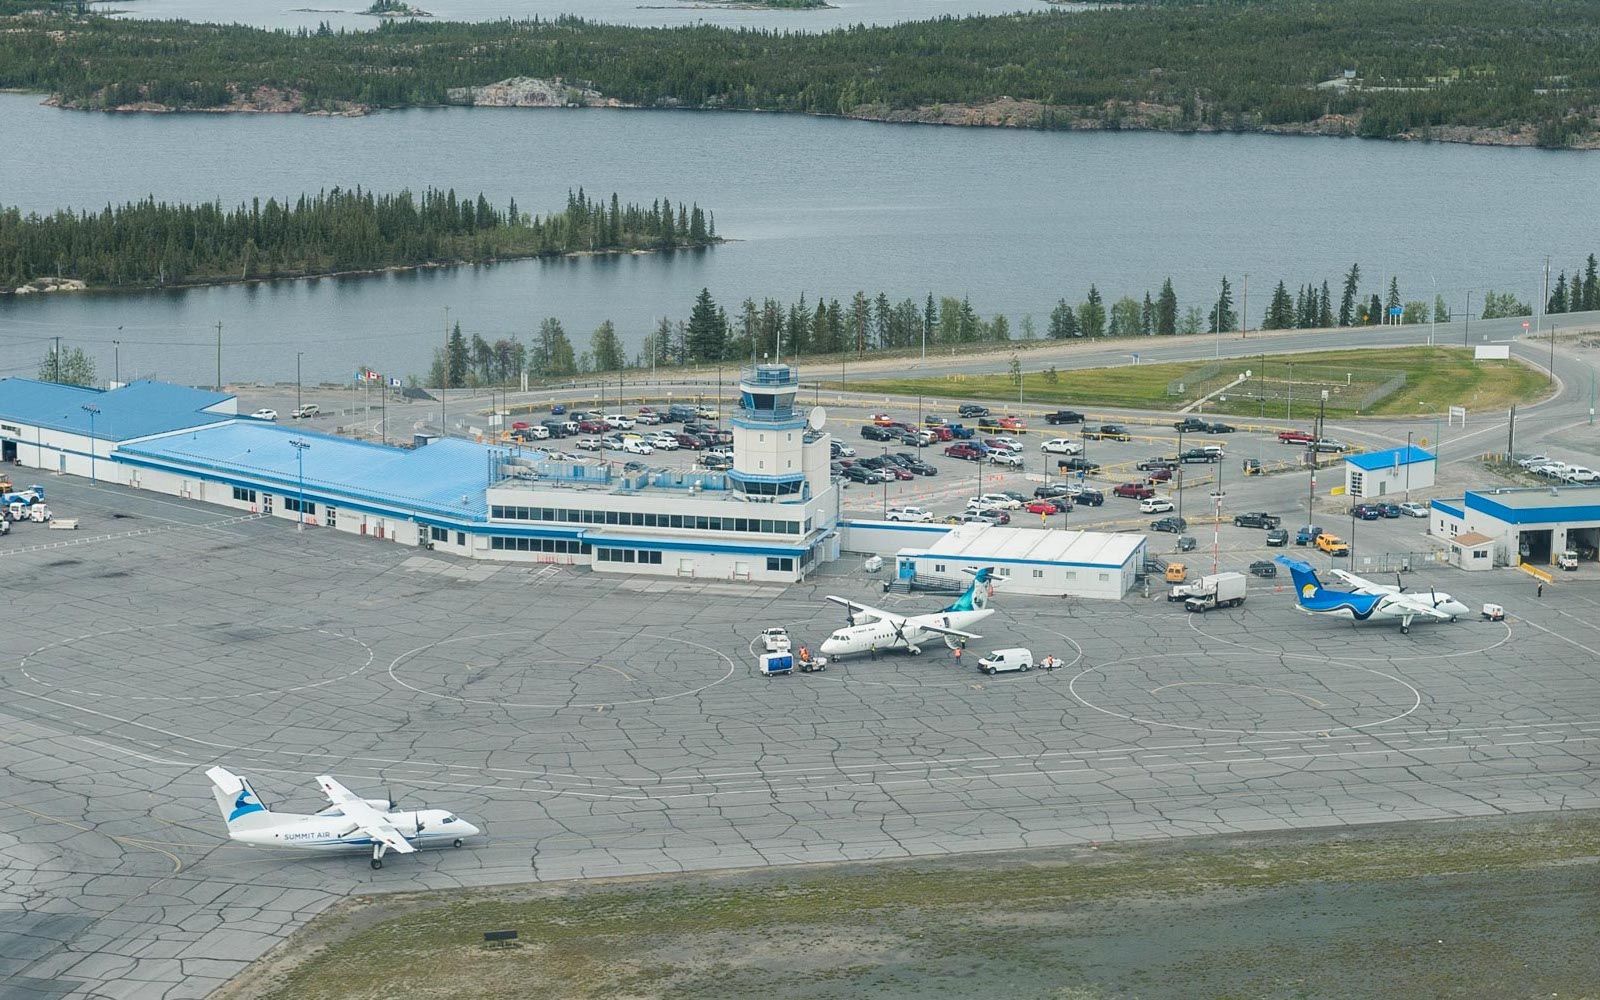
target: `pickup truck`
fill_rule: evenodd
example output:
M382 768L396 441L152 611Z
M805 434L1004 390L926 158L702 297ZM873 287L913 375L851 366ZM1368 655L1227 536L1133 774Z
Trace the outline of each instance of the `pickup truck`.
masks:
M1209 426L1207 422L1197 417L1190 416L1173 424L1175 430L1186 432L1205 432Z
M1218 453L1202 448L1185 450L1180 456L1180 462L1185 463L1213 463L1220 462L1222 456Z
M758 638L765 650L770 653L790 652L791 647L791 641L785 627L780 626L765 628Z
M1314 435L1308 432L1299 430L1280 431L1277 436L1280 443L1289 444L1305 445L1313 443L1316 439Z
M1258 528L1270 530L1280 527L1281 519L1275 515L1264 512L1246 512L1235 516L1233 522L1235 526Z
M1128 430L1120 424L1106 424L1093 428L1085 428L1083 434L1084 438L1091 440L1109 439L1124 442L1131 440L1131 436Z
M1084 414L1069 410L1060 410L1046 414L1044 418L1048 424L1054 425L1074 423L1082 423L1085 419Z
M1316 548L1331 556L1349 556L1349 545L1336 535L1324 532L1316 537L1314 544Z

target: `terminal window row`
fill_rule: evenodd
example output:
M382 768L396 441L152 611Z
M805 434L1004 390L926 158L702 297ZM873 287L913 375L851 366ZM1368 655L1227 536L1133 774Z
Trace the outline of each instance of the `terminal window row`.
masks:
M239 487L232 488L233 500L255 504L257 501L257 495L256 491Z
M801 533L801 523L797 521L698 515L661 514L637 511L612 511L493 505L490 516L497 520L526 520L730 532L780 533L797 535Z
M781 571L786 572L793 571L794 567L794 559L790 557L767 557L767 570L773 572L777 572Z
M662 553L658 551L635 550L631 549L595 548L595 557L597 561L632 563L658 565L662 564Z
M498 536L490 536L491 550L573 554L590 554L590 544L562 539L550 539Z
M296 497L283 497L283 506L286 511L293 512L302 512L307 515L315 515L316 511L316 503L309 501L302 502Z

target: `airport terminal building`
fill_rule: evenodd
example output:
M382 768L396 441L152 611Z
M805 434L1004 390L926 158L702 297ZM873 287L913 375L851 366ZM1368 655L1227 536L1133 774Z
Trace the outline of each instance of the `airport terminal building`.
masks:
M404 545L438 549L468 558L585 565L597 570L711 579L792 582L838 554L838 488L829 475L829 433L794 407L799 373L789 365L756 365L741 374L739 411L731 417L735 464L726 472L631 468L599 459L556 459L542 449L484 445L448 438L410 448L368 443L240 416L233 396L150 381L101 390L14 378L0 381L0 452L7 462L47 472L102 480Z

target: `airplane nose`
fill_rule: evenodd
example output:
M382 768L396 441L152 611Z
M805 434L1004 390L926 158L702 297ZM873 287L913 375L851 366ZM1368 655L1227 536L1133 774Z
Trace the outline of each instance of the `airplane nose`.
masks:
M826 655L836 655L838 651L838 645L833 639L823 641L820 647L820 651Z

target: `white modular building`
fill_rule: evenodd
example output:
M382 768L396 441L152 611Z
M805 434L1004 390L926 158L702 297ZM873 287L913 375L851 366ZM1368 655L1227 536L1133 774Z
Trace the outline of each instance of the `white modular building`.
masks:
M1405 446L1350 456L1345 459L1345 487L1347 495L1354 498L1369 499L1402 495L1412 490L1424 490L1434 486L1437 461L1434 454L1415 446Z
M1461 498L1435 499L1430 504L1429 533L1452 547L1452 560L1467 559L1463 568L1482 568L1481 564L1551 566L1563 551L1574 551L1581 562L1591 563L1600 558L1600 486L1565 486L1544 488L1469 491ZM1468 552L1463 558L1458 551L1464 547Z

